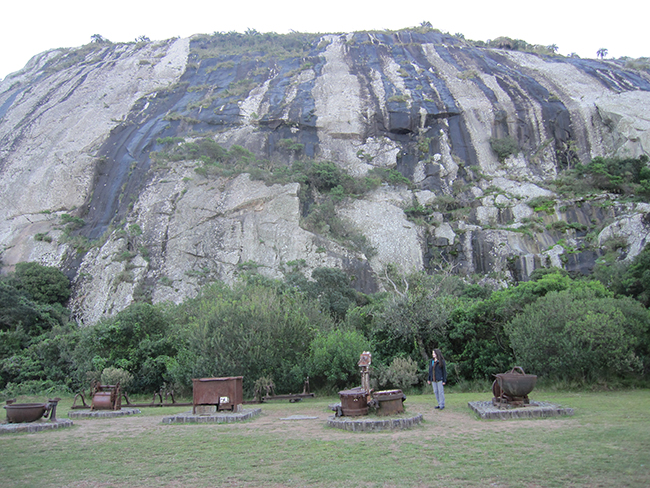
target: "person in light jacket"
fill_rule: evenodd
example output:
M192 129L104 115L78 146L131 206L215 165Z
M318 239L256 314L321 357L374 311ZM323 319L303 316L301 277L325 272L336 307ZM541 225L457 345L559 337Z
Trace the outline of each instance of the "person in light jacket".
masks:
M444 386L446 384L447 378L446 364L444 358L440 349L434 349L432 353L433 358L430 362L428 380L428 384L432 384L434 393L438 404L435 408L441 410L445 407Z

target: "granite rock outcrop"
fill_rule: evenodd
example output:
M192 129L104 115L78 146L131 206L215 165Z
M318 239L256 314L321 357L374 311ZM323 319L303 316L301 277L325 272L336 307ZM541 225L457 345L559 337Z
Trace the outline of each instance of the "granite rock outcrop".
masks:
M650 232L650 205L619 201L616 195L566 200L553 193L547 184L571 164L586 163L595 157L637 157L650 153L650 75L613 61L559 57L480 47L428 28L394 32L364 32L335 35L226 34L130 44L93 43L76 49L57 49L34 57L24 69L0 81L0 249L6 270L19 261L35 261L64 268L74 283L73 308L79 321L89 324L138 300L181 302L212 280L235 281L239 272L252 268L269 277L280 279L292 263L300 262L307 275L317 267L339 267L354 277L354 286L367 293L381 289L385 266L394 265L401 271L430 270L446 263L459 273L487 275L502 282L527 279L536 267L557 266L588 274L612 238L622 242L622 259L630 259L641 251ZM297 182L268 184L245 171L202 173L200 157L158 162L151 154L206 137L227 150L238 146L254 155L269 171L307 160L331 162L352 177L362 177L375 167L397 170L410 184L385 184L358 197L340 199L335 211L348 227L366 238L370 253L303 226L310 205ZM502 154L495 151L494 141L508 141L514 148ZM535 197L551 201L542 212L529 205ZM408 209L429 208L426 220Z

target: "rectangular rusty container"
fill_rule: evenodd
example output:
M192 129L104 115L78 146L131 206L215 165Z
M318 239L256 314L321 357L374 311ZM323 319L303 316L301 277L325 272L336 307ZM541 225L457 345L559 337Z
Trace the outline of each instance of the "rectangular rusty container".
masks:
M217 410L224 410L228 409L234 412L240 411L243 403L243 395L242 376L236 377L208 378L193 379L193 413L196 413L196 407L199 405L212 405L216 406Z

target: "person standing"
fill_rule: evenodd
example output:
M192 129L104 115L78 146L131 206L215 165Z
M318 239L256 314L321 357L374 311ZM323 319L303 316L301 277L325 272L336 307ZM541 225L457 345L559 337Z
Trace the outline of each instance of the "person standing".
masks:
M429 369L428 384L432 384L434 393L438 404L435 408L441 410L445 408L444 385L446 384L447 378L446 364L444 358L440 349L435 349L431 352L433 358L430 363Z

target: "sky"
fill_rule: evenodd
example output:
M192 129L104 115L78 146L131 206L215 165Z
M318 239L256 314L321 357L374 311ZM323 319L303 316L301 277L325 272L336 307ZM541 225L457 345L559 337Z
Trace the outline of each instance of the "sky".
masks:
M80 46L90 42L92 35L98 34L113 42L130 42L142 35L154 40L231 31L244 32L249 29L265 32L286 33L290 31L328 33L388 29L393 30L417 26L426 20L439 30L453 34L460 33L468 39L484 41L502 36L523 40L531 44L557 45L561 54L575 53L584 58L595 58L600 47L608 50L608 57L650 57L650 39L647 25L650 12L650 3L645 0L591 0L543 0L535 2L514 2L478 0L371 0L329 0L316 2L303 0L187 0L183 1L115 0L104 2L90 2L86 0L32 0L28 2L8 0L0 8L0 80L25 66L32 56L54 48Z

